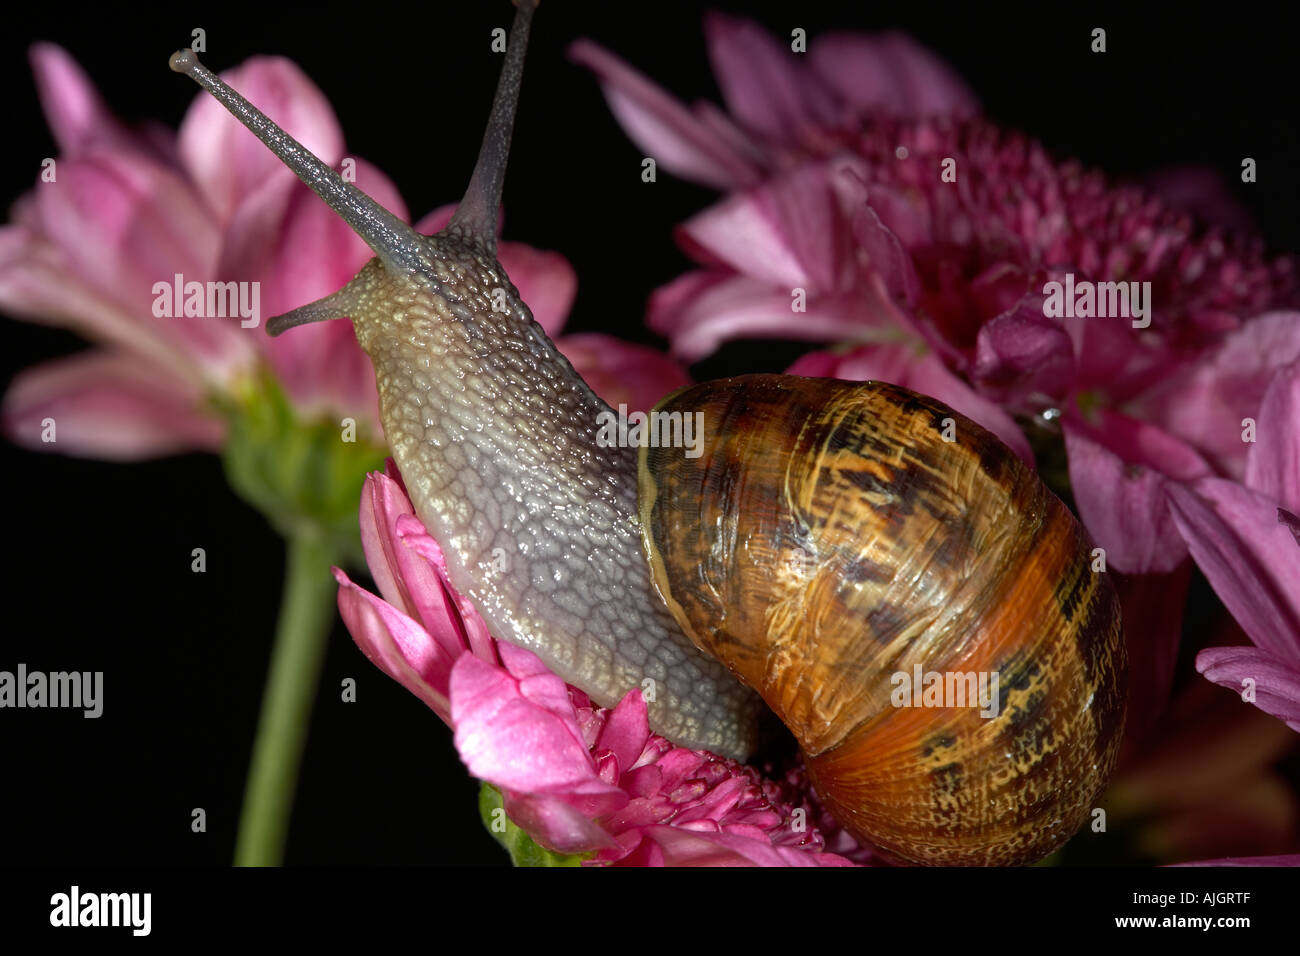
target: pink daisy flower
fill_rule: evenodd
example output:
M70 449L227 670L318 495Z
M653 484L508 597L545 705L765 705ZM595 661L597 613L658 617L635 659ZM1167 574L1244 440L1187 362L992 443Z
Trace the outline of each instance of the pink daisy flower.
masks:
M419 522L390 459L386 473L368 476L360 511L363 547L381 597L363 590L337 569L340 613L358 645L373 663L423 700L455 732L455 744L471 774L501 789L508 818L540 845L559 854L578 854L591 865L848 865L851 860L829 850L820 824L830 819L812 801L797 769L777 779L763 777L755 769L707 752L678 747L650 731L645 703L638 689L631 690L613 710L594 706L584 693L554 676L532 653L492 638L476 610L449 584L440 547ZM870 856L833 829L830 838L861 861Z

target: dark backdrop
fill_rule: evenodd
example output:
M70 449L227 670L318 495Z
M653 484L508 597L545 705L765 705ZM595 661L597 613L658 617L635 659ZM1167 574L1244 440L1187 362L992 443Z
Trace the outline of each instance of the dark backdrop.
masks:
M106 671L105 716L95 721L64 711L0 711L0 863L228 863L280 589L283 548L262 519L229 492L216 457L193 455L128 467L31 453L3 444L5 567L0 666ZM1175 163L1201 160L1225 171L1276 250L1297 249L1298 94L1291 33L1266 7L1124 6L1061 13L1045 6L718 2L715 8L750 12L774 31L901 28L933 48L966 78L993 118L1030 132L1058 151L1116 173L1137 175ZM417 215L460 195L473 162L500 60L488 50L488 32L510 20L507 3L476 1L395 13L387 4L350 3L304 16L257 6L169 4L155 12L116 12L51 3L18 6L0 37L5 102L0 201L27 191L53 145L39 111L24 51L33 38L59 41L91 72L108 103L127 121L154 118L174 127L198 90L165 66L197 25L207 29L207 64L219 71L261 52L291 56L315 81L336 108L351 150L385 169ZM698 4L660 2L576 3L547 0L537 17L506 196L507 237L562 251L577 267L580 285L570 330L601 330L652 343L641 322L646 294L688 265L671 241L670 228L709 202L713 193L663 175L653 187L639 181L639 154L613 122L591 76L565 60L565 44L582 34L600 40L684 98L718 97L705 55ZM476 786L464 773L445 729L420 702L363 660L340 623L334 629L304 766L288 852L291 863L425 862L499 864L506 860L475 819ZM8 321L0 325L0 384L26 365L81 348L72 334ZM733 347L694 371L699 378L730 371L781 370L800 346ZM1244 187L1235 177L1242 155L1258 159L1260 182ZM358 679L359 703L341 704L336 690L344 676ZM1110 53L1089 54L1089 30L1106 26ZM207 548L209 573L189 573L189 552ZM208 833L189 832L193 807L207 809Z

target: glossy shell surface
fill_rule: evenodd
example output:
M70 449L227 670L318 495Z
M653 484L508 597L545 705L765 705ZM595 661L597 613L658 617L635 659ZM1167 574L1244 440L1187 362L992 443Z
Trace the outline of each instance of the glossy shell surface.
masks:
M690 638L758 692L798 738L819 796L845 827L892 856L915 863L990 865L1034 862L1059 846L1085 821L1116 760L1125 710L1126 659L1117 598L1106 574L1093 571L1092 543L1069 511L1010 450L985 429L938 402L892 385L757 374L705 383L670 395L656 411L692 415L702 440L696 448L644 447L640 457L639 498L642 532L656 587ZM936 673L949 692L941 706L898 706L900 700L927 702L899 689L919 668L925 684ZM982 675L997 675L997 708L952 696Z

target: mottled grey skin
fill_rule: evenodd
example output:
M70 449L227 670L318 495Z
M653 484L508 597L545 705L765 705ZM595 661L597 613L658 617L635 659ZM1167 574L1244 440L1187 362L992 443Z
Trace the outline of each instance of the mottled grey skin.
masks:
M344 290L268 322L271 335L305 322L348 316L375 368L385 434L418 515L443 548L451 583L472 600L495 636L532 650L559 676L611 707L629 690L653 678L655 701L648 702L651 728L677 743L742 759L753 749L759 700L685 637L652 586L637 520L636 449L598 446L599 414L608 410L545 336L495 258L495 224L532 6L520 3L489 123L470 188L447 229L433 237L421 236L327 167L202 66L189 50L174 55L170 64L209 90L351 224L378 254Z
M471 243L445 233L428 240L428 276L395 276L376 259L347 288L358 341L373 359L386 437L420 519L443 547L453 585L472 599L495 636L534 651L558 674L608 707L647 677L654 679L656 701L648 705L654 729L680 743L734 756L746 755L752 744L753 699L719 663L701 653L685 638L650 583L636 516L636 449L597 446L598 415L608 409L557 351L520 300L499 265ZM507 312L492 311L493 289L504 289Z

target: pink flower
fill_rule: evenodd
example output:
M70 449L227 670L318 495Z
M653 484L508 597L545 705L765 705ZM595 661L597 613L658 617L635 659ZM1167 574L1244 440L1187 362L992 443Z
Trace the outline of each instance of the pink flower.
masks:
M1119 577L1135 667L1130 730L1145 728L1159 714L1172 679L1183 600L1186 559L1192 556L1255 646L1205 649L1196 662L1206 677L1238 691L1250 677L1258 706L1300 730L1300 453L1297 449L1300 294L1294 257L1268 258L1216 178L1185 169L1157 179L1151 189L1113 184L1102 174L1050 156L1040 144L979 118L971 95L932 56L899 38L836 34L810 40L806 56L796 56L753 24L716 16L706 21L710 54L730 114L706 104L687 109L612 54L585 40L572 47L572 57L593 70L627 135L665 168L729 193L677 229L678 242L702 266L656 291L647 318L686 360L700 359L731 338L764 336L838 343L795 361L789 373L894 382L934 396L990 429L1027 462L1035 460L1022 427L1029 430L1055 489L1072 494L1079 516ZM1063 283L1149 282L1146 319L1061 316L1048 302L1049 282ZM1242 441L1249 420L1258 422L1257 442Z
M4 399L3 426L9 438L30 448L131 461L196 449L217 451L225 444L230 423L213 396L243 401L260 371L269 370L304 419L355 417L378 443L382 438L373 370L347 322L321 323L275 339L266 335L261 321L339 289L372 257L363 241L211 97L200 92L176 133L157 126L142 134L128 130L107 110L89 79L65 51L51 44L36 44L30 54L45 113L60 150L55 181L40 183L17 203L13 223L0 228L0 307L17 316L78 331L97 347L32 368L17 376ZM258 57L222 75L330 166L353 160L358 186L403 218L406 206L390 180L364 160L347 154L341 129L325 97L296 66L283 58ZM582 374L622 381L621 401L645 402L647 376L663 376L673 388L687 380L676 364L656 351L589 334L560 342ZM499 257L539 322L553 337L560 332L574 296L577 278L564 257L514 242L502 242ZM185 282L240 281L259 288L259 322L245 329L239 317L157 317L155 282L171 286L179 273ZM416 225L427 234L445 226L455 206L444 206ZM57 422L56 442L41 441L45 418Z
M1197 226L1190 215L1137 187L1119 187L1071 162L1057 162L1037 143L978 118L972 97L933 56L899 37L833 34L810 41L807 57L797 56L753 24L716 15L706 21L711 58L731 116L703 104L688 111L615 56L587 41L573 45L572 58L592 68L627 134L668 169L732 192L678 228L679 243L704 267L657 290L647 320L687 360L702 358L730 338L763 336L840 342L830 356L800 360L791 372L870 376L927 390L991 429L1026 459L1028 446L1011 422L1039 417L1068 445L1069 471L1081 516L1116 570L1168 573L1189 553L1165 502L1168 486L1215 474L1239 478L1244 459L1239 420L1254 413L1271 372L1300 356L1300 313L1279 311L1299 304L1294 259L1267 260L1256 240ZM1045 285L1067 273L1082 281L1150 282L1149 328L1114 318L1058 318L1045 315ZM1184 172L1161 187L1231 220L1221 195Z
M380 435L372 373L350 330L337 322L273 341L261 329L261 319L322 295L348 280L370 256L366 246L207 96L196 98L176 134L155 128L149 136L128 132L108 111L86 76L64 50L50 44L36 44L30 55L46 114L60 149L54 182L43 182L18 202L12 223L0 229L0 306L14 315L75 330L97 344L95 349L26 370L16 378L4 401L4 429L13 440L33 448L115 459L139 459L194 449L217 450L223 443L228 423L210 401L214 395L240 396L263 365L271 369L295 405L308 412L353 415ZM226 74L249 98L273 111L290 132L333 165L344 159L342 134L327 101L294 64L279 58L255 58ZM178 274L188 282L238 281L258 290L259 324L244 328L239 317L157 317L158 283L171 288ZM390 182L365 160L356 159L357 184L401 215L406 209ZM41 442L41 421L53 416L59 428L54 445Z
M387 475L369 475L361 504L362 540L381 598L358 587L338 569L340 612L359 647L375 664L426 702L455 732L455 744L471 773L503 790L507 815L542 845L560 853L585 854L587 863L623 865L845 865L850 861L826 850L815 807L806 801L797 773L782 781L762 778L756 770L705 752L677 747L649 730L646 707L639 690L632 690L612 711L594 706L580 690L566 685L529 652L493 639L472 605L449 586L440 547L419 522L390 459Z
M1300 517L1300 361L1274 373L1258 413L1257 440L1249 445L1244 483L1212 477L1170 488L1171 513L1200 568L1255 646L1214 648L1201 651L1196 660L1197 669L1212 681L1246 696L1258 707L1286 722L1294 730L1300 731Z

